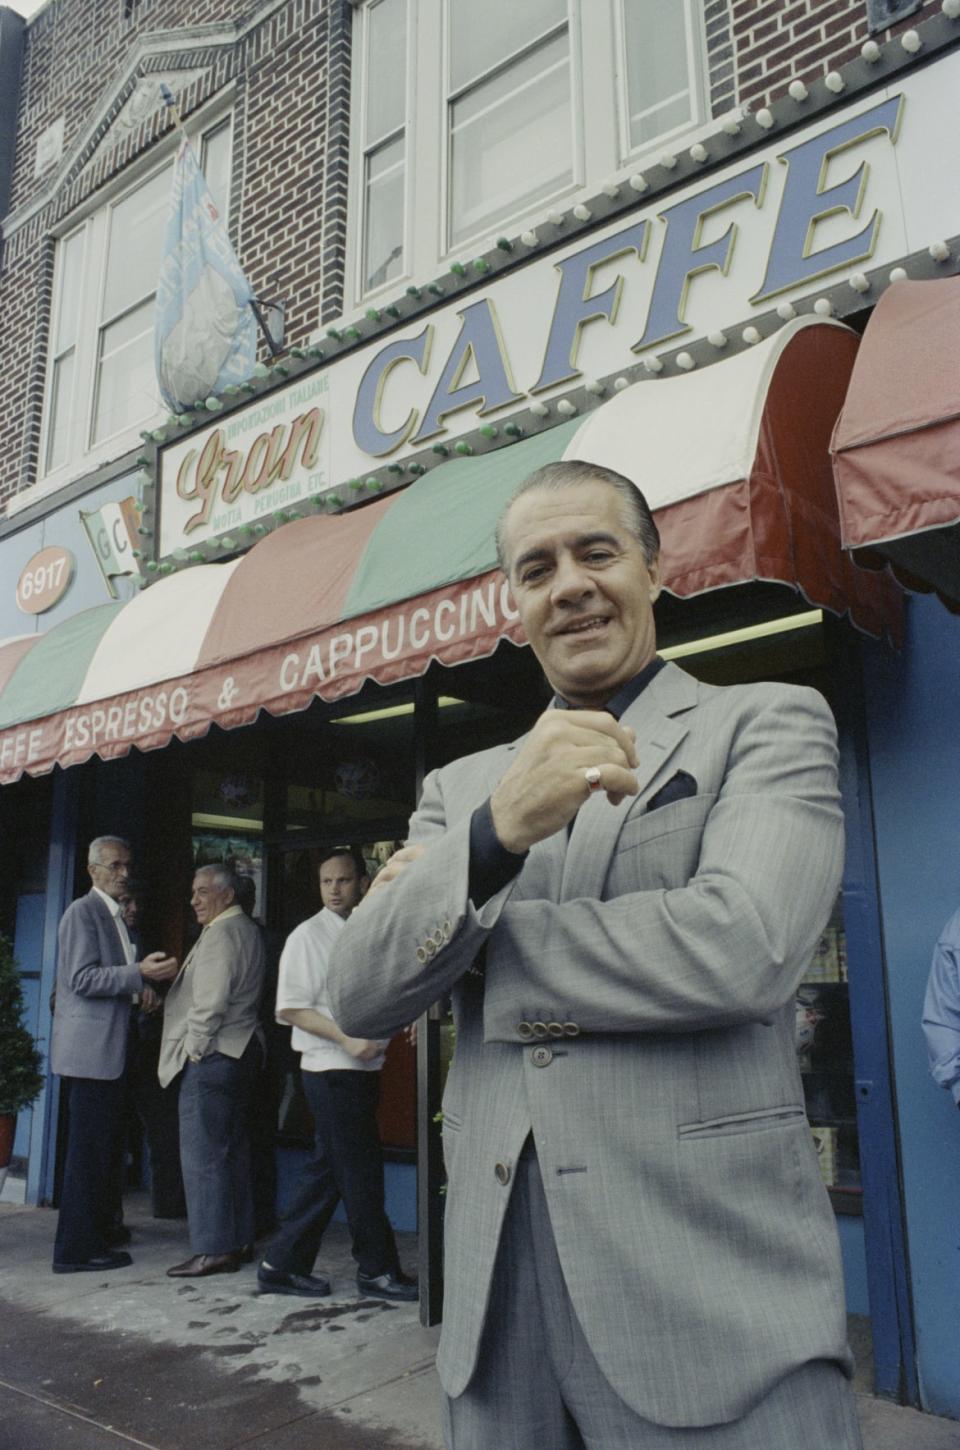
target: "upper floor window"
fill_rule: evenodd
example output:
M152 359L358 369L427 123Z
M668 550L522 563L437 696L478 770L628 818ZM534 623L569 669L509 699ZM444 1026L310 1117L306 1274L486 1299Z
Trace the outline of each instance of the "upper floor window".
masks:
M98 209L58 243L41 472L44 478L81 461L91 466L117 454L163 412L154 372L153 335L155 290L161 262L172 183L172 160ZM199 143L201 162L216 203L225 216L228 197L231 137L228 119L206 130Z
M621 0L618 8L626 77L626 151L634 151L699 119L695 81L697 69L695 28L689 6L674 0Z
M372 290L400 273L402 266L407 157L407 0L381 0L369 10L367 21L362 137L363 239L362 243L364 290Z
M492 24L488 7L469 0L448 0L447 128L448 204L447 237L451 246L557 192L573 180L572 83L569 25L566 0L533 0L506 8L499 24Z
M583 188L594 187L620 170L638 165L648 149L702 123L705 114L702 20L698 0L474 0L366 0L358 6L354 43L354 163L351 169L351 305L396 279L430 276L452 254L488 244L498 231L517 228Z

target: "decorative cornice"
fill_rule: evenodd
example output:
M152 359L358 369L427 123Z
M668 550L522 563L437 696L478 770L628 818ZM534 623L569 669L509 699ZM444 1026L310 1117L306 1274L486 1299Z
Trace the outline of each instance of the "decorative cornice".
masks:
M184 28L152 31L137 37L130 51L107 85L97 106L41 189L27 202L7 215L0 226L3 238L9 239L54 201L62 188L70 184L87 166L146 73L153 74L157 67L146 62L166 62L171 72L192 69L176 63L197 52L232 48L292 0L266 0L246 21L197 25Z

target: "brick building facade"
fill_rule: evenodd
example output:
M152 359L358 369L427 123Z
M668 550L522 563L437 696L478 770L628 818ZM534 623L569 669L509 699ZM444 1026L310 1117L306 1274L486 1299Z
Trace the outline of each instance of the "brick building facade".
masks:
M233 118L229 231L256 293L282 296L286 304L287 345L303 345L319 327L350 309L345 297L350 110L352 5L346 0L51 0L25 28L8 213L3 221L0 312L7 320L0 348L0 509L44 477L41 443L49 373L56 242L70 223L170 141L170 122L159 99L158 81L170 84L187 125L218 97L227 99ZM716 117L738 105L755 109L778 98L796 76L807 82L858 54L870 31L865 0L702 0L709 114ZM938 0L923 0L916 10L876 36L881 42L939 8Z
M124 6L118 0L54 0L27 26L9 212L5 220L0 306L11 320L2 344L0 505L37 480L54 276L55 236L99 194L169 139L171 124L158 95L160 78L174 91L185 124L216 96L228 94L233 117L229 229L255 291L267 295L278 278L287 307L287 343L295 345L341 308L346 212L350 13L346 0L233 0L144 0ZM37 161L42 138L63 124L58 156L47 168Z

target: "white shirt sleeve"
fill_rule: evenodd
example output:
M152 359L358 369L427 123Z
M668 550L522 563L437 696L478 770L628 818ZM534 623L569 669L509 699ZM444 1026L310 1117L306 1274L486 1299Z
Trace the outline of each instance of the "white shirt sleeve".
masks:
M309 933L306 929L310 923L304 923L288 937L280 957L276 1003L276 1012L317 1007L318 993L318 967L316 946L311 943ZM283 1020L277 1015L278 1022Z

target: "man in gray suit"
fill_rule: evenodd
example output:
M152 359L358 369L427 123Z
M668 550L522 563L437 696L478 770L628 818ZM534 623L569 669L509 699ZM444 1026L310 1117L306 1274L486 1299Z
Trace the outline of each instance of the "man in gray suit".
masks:
M90 892L69 906L59 925L56 995L51 1044L51 1069L63 1078L68 1128L53 1265L56 1273L112 1270L132 1263L129 1253L112 1251L109 1243L115 1206L112 1195L123 1128L123 1081L132 999L152 982L168 981L176 974L177 961L161 952L151 953L139 963L121 914L120 900L127 888L131 870L131 850L126 840L105 835L90 842L87 868L93 884Z
M453 1450L640 1447L651 1450L798 1450L811 1444L849 1450L860 1445L849 1375L837 1234L809 1132L794 1049L794 994L839 888L843 848L834 721L814 690L772 684L711 688L656 658L652 605L659 591L659 539L642 494L618 473L571 461L539 469L517 492L498 528L502 562L529 640L557 696L524 739L450 764L427 778L406 848L388 865L339 938L329 976L331 1011L346 1032L384 1037L452 990L458 1043L444 1098L446 1298L439 1358L447 1442Z
M164 1088L183 1071L179 1100L181 1157L192 1257L167 1271L170 1277L194 1278L238 1270L254 1235L248 1120L252 1083L263 1062L263 1042L257 1019L264 974L264 948L260 929L243 911L237 900L241 887L236 873L224 865L202 866L194 875L191 903L202 931L166 997L158 1076Z

